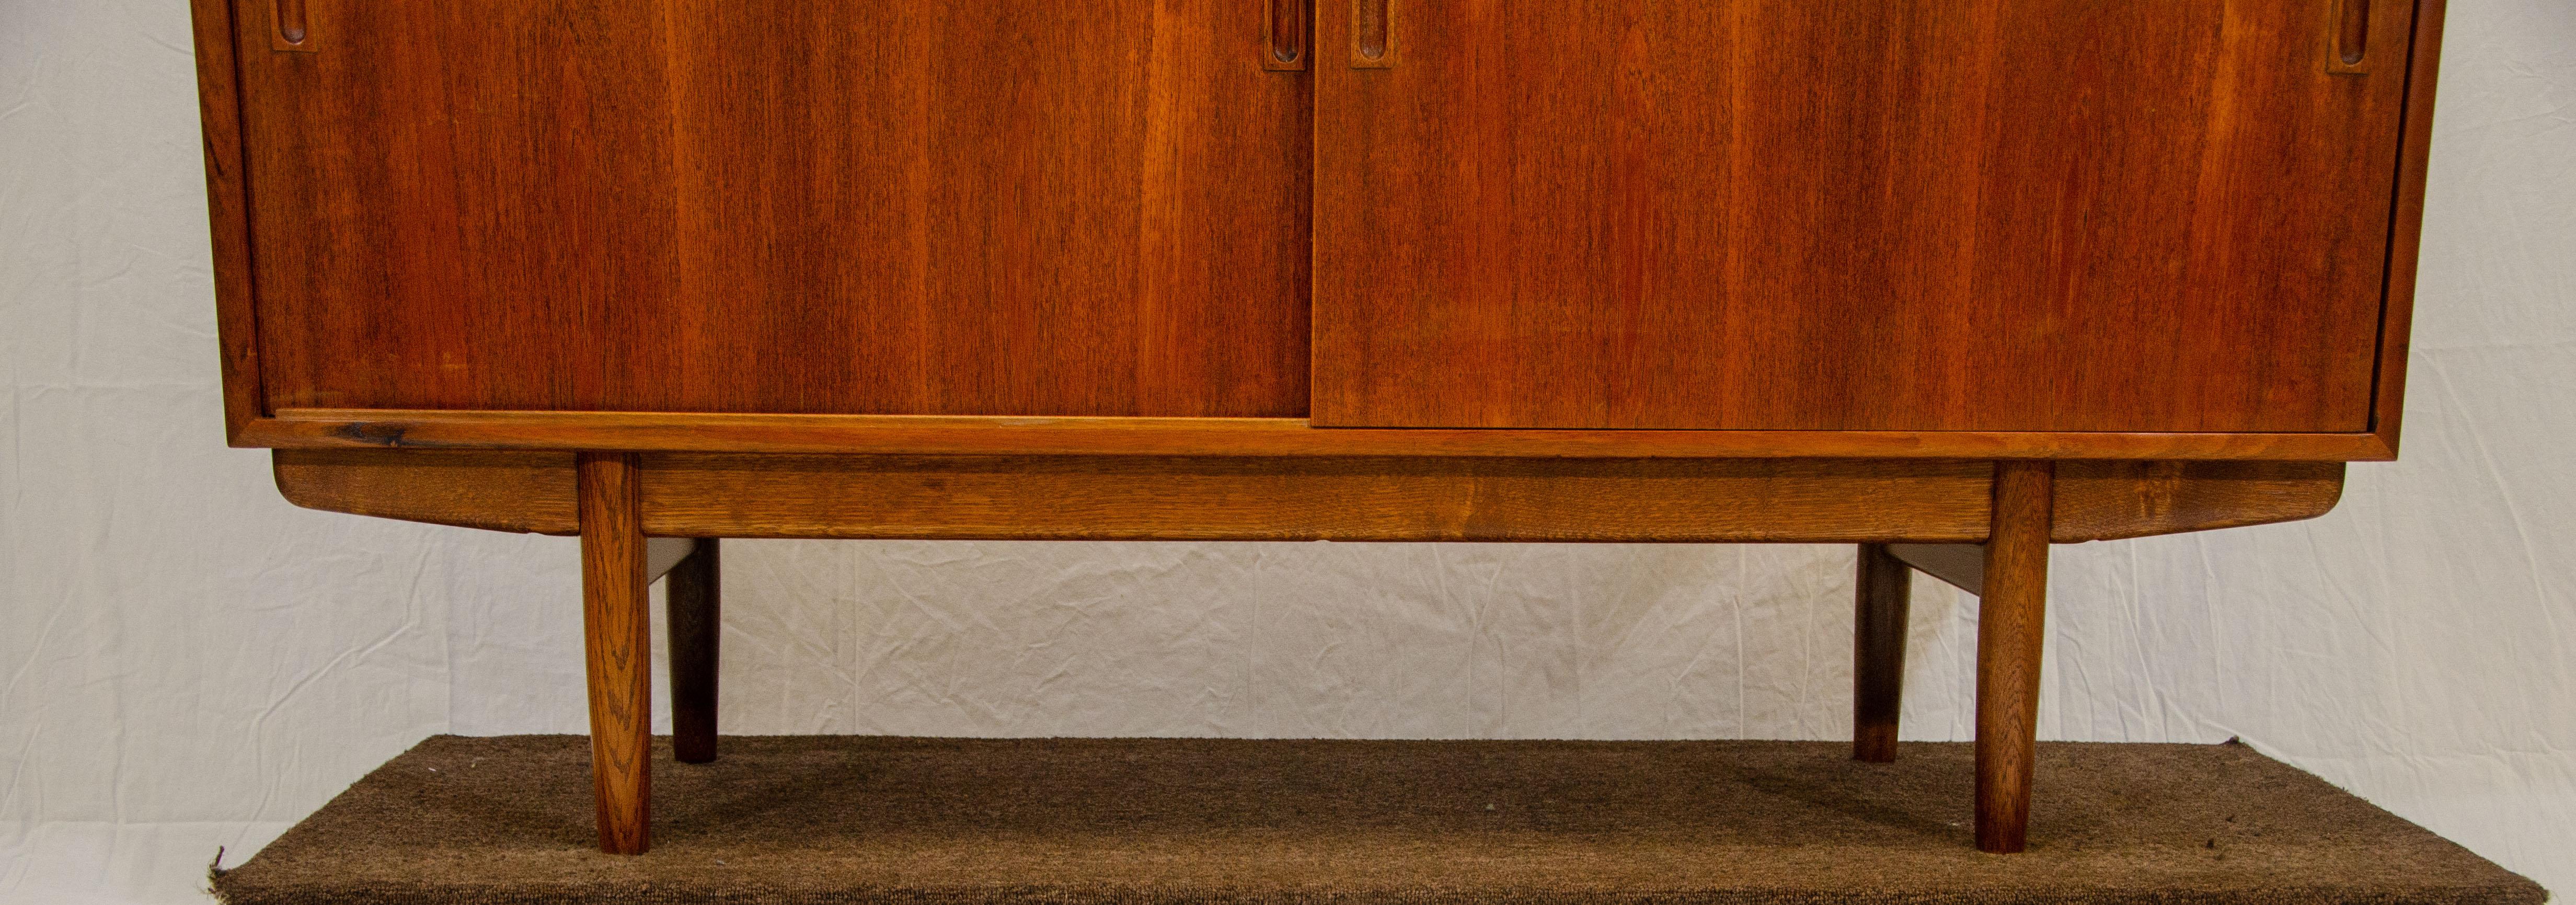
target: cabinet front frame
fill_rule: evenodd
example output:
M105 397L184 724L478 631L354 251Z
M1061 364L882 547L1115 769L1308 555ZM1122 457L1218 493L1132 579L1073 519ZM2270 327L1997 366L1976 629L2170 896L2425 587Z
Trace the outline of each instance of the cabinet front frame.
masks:
M1304 419L1059 418L271 409L261 392L245 141L233 0L191 0L206 160L213 263L228 442L243 448L430 447L476 449L614 449L644 451L819 452L931 454L1214 455L1390 455L1739 458L1813 457L2383 461L2397 456L2445 0L2417 0L2409 52L2369 431L2358 433L2105 433L2057 432L1419 429L1314 428Z

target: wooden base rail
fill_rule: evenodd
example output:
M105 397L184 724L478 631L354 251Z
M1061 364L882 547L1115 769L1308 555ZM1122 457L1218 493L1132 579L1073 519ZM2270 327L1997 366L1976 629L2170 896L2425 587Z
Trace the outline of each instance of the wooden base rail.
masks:
M640 453L642 522L647 536L748 538L1384 541L1983 543L1990 529L1992 464L1957 460L1630 460L1573 462L1545 459L810 456ZM565 535L577 534L573 453L414 450L277 450L276 481L285 498L305 508L495 530ZM2340 497L2345 466L2336 462L2075 462L2059 463L2051 540L2064 544L2309 519L2331 510Z

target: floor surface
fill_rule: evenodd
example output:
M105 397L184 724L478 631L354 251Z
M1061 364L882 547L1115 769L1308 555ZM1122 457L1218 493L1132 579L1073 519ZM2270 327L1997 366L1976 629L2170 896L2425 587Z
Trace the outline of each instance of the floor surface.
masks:
M1792 742L1446 742L1173 740L978 740L835 737L729 737L714 765L655 764L654 851L638 858L596 853L586 739L577 736L433 737L364 779L215 886L234 905L350 903L721 902L1482 902L2285 903L2541 903L2540 888L2382 810L2243 746L2043 744L2029 853L1995 857L1972 849L1971 750L1966 744L1906 744L1896 765L1855 764L1844 744Z

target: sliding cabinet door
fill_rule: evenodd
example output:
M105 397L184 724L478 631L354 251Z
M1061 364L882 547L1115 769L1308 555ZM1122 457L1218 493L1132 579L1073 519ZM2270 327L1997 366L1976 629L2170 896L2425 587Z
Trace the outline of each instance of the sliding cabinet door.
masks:
M1049 415L1300 415L1307 407L1309 74L1275 65L1262 0L237 0L261 365L271 408L323 407Z
M2342 432L2367 430L2413 9L2407 0L1356 0L1332 0L1322 21L1317 89L1314 419L1321 425L1592 428Z

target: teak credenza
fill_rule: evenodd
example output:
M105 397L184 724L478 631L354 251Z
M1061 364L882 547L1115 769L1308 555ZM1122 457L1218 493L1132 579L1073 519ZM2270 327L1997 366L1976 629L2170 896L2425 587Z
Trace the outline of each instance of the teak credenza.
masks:
M2048 546L2313 517L2336 504L2346 463L2395 457L2443 0L919 0L194 0L230 442L273 449L280 491L314 509L580 538L601 846L638 854L649 839L647 584L669 569L676 748L683 762L715 757L716 537L1507 541L1828 542L1860 544L1855 756L1893 758L1908 580L1920 568L1980 594L1975 838L1989 852L2025 845Z

